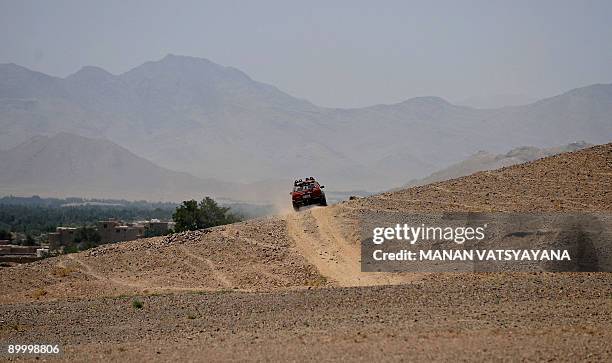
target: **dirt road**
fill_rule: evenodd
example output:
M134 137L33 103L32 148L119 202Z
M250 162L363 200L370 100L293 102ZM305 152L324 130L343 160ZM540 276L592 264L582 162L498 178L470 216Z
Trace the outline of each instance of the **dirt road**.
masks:
M287 230L299 252L329 281L335 285L344 287L359 286L391 285L405 283L419 279L421 275L411 274L381 273L361 273L361 264L359 237L353 234L352 239L347 239L344 234L347 230L344 226L337 207L330 208L315 208L304 212L287 215Z

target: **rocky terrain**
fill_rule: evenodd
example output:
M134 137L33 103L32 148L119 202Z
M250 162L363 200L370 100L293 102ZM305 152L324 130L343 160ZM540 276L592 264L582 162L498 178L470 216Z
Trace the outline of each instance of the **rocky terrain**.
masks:
M358 220L378 211L547 211L612 212L612 143L451 180L350 201L327 207L203 230L104 246L83 252L48 259L32 264L0 269L0 341L36 342L41 341L62 343L66 358L81 360L237 360L399 360L518 360L609 361L612 357L612 273L528 273L416 274L362 273L359 267Z

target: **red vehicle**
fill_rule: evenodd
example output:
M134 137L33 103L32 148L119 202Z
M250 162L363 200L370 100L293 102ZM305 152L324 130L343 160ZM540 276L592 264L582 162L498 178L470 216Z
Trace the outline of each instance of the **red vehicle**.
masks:
M321 206L326 206L327 204L325 193L323 191L324 186L319 184L313 177L303 179L295 180L293 191L290 193L292 197L292 204L295 211L298 211L301 206L317 204Z

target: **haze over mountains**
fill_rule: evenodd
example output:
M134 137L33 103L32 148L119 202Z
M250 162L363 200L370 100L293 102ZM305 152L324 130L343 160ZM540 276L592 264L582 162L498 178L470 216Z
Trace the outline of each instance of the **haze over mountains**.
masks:
M562 153L576 151L593 145L583 142L576 142L564 146L549 148L521 147L513 149L506 153L500 154L495 154L485 151L480 151L465 160L447 167L431 174L425 178L412 180L402 187L408 187L428 184L457 178L475 173L481 171L492 170L535 160Z
M519 94L490 94L492 95L474 96L458 101L456 104L470 107L483 109L500 108L508 106L515 106L526 105L538 101L538 99L530 96Z
M401 103L353 109L323 108L293 97L272 86L255 81L235 68L221 66L205 59L169 55L158 61L148 62L120 75L114 75L96 67L86 67L65 78L53 77L12 64L0 65L0 149L8 149L38 135L53 135L62 132L107 139L164 168L188 172L199 177L239 183L314 175L336 190L362 189L377 190L398 186L465 159L480 150L498 153L520 146L552 147L580 140L595 144L612 141L612 85L602 84L581 88L527 105L485 110L453 105L438 97L418 97Z
M62 132L51 137L45 136L37 136L9 150L0 150L0 195L12 195L19 196L42 195L46 197L55 197L78 196L89 198L165 201L173 202L212 196L221 202L278 203L280 189L284 192L291 180L281 180L262 183L240 183L221 181L211 178L199 178L188 173L166 169L132 153L128 150L107 140L89 138L69 133Z
M119 198L167 200L180 200L207 192L213 195L225 196L234 191L236 185L209 179L203 180L185 173L171 171L158 166L109 141L88 138L66 133L60 133L52 137L37 136L7 151L0 151L0 195L23 195L42 194L48 196L82 195L87 197L110 198Z

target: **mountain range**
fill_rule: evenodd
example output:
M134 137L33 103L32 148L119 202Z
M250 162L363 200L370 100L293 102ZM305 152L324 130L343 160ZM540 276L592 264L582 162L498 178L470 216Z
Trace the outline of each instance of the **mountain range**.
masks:
M524 145L551 147L581 140L595 144L612 141L612 84L599 84L580 88L526 105L491 109L478 109L454 105L438 97L418 97L396 104L350 109L325 108L291 96L270 85L255 81L238 69L218 65L206 59L169 55L158 61L147 62L125 73L114 75L100 68L88 66L65 78L53 77L13 64L0 64L0 149L8 150L40 135L52 136L64 132L89 137L106 139L163 168L193 174L197 179L241 184L314 175L337 190L363 189L378 190L405 184L407 180L419 178L465 159L480 150L498 153Z

